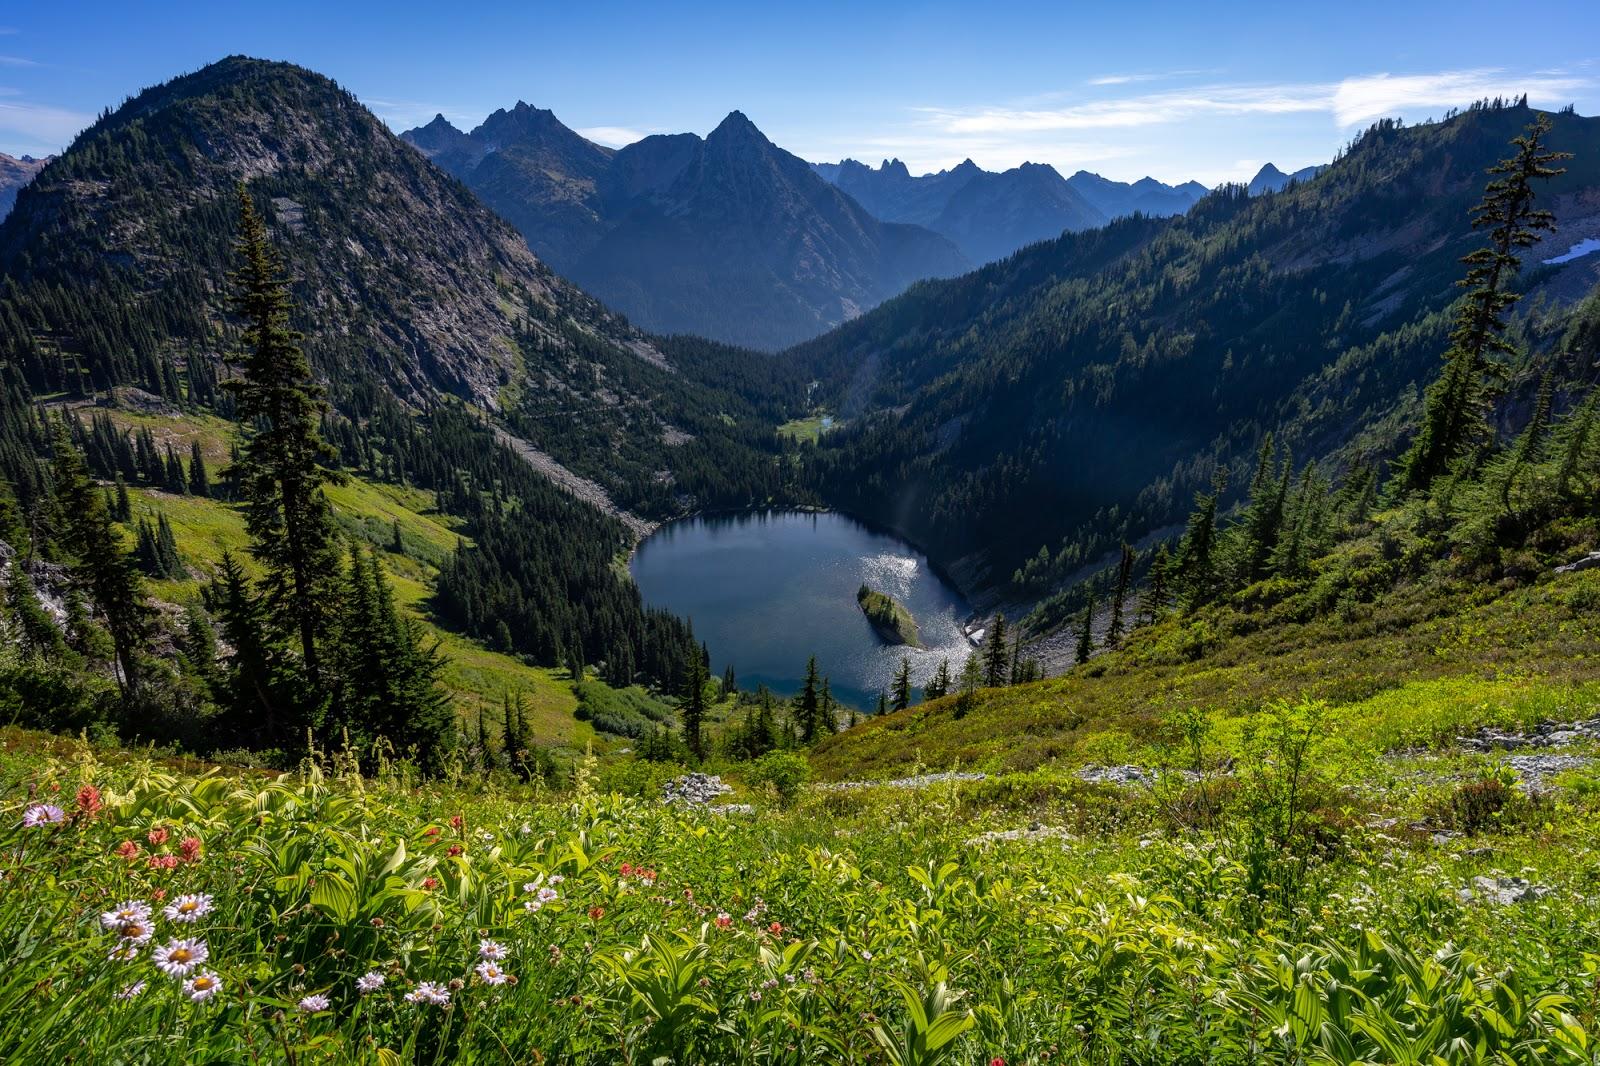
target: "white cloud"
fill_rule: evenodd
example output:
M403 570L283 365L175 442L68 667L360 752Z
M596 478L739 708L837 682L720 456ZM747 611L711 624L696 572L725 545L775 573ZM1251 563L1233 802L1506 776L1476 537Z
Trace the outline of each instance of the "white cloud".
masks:
M596 126L580 128L574 131L589 140L610 147L619 148L643 139L650 134L629 128L617 126Z
M1332 95L1331 108L1339 125L1345 127L1365 124L1380 118L1403 115L1414 122L1454 106L1462 106L1484 98L1519 96L1526 93L1534 106L1557 106L1570 102L1577 93L1594 85L1593 79L1577 77L1554 71L1517 75L1496 68L1415 75L1380 74L1347 78L1340 82Z
M33 60L22 57L7 55L0 55L0 66L26 68L38 67L40 64Z
M1191 69L1160 72L1130 73L1104 75L1088 79L1088 84L1095 86L1110 86L1157 81L1217 73L1215 70Z
M1291 83L1272 85L1216 85L1093 101L1055 108L1021 108L921 109L931 124L951 134L1017 134L1062 130L1139 128L1209 117L1327 113L1343 128L1410 111L1413 121L1429 115L1415 112L1465 105L1484 97L1529 94L1532 103L1549 105L1568 102L1576 92L1594 85L1594 80L1555 72L1518 75L1499 70L1472 70L1419 75L1379 74L1347 78L1338 83ZM1142 75L1117 75L1095 80L1094 84L1115 85L1142 79Z
M23 102L0 101L0 132L22 135L38 145L54 145L56 150L70 142L75 135L92 121L93 116L64 109Z

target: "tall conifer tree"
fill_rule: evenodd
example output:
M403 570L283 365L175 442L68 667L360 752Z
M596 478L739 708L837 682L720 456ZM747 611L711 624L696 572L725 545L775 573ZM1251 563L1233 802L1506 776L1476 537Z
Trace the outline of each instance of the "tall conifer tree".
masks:
M238 189L240 218L236 252L238 264L233 276L236 310L244 322L242 376L224 383L236 400L238 415L251 428L235 475L246 504L246 520L254 555L263 567L265 596L275 622L297 639L304 671L314 691L321 691L320 646L329 634L334 614L334 595L340 569L331 510L322 487L338 478L326 465L337 453L320 437L319 424L326 407L322 388L315 384L297 332L290 328L290 298L280 258L272 247L264 224L242 182Z
M1551 164L1570 157L1568 153L1549 151L1544 141L1552 126L1549 116L1540 114L1524 133L1513 140L1516 152L1492 168L1483 199L1473 210L1473 228L1489 230L1489 242L1462 259L1469 271L1459 284L1469 291L1458 307L1442 374L1428 387L1422 419L1416 438L1397 466L1396 485L1402 493L1424 489L1456 462L1490 441L1489 413L1502 387L1505 367L1499 357L1515 350L1505 338L1505 315L1520 297L1509 285L1521 266L1520 251L1539 241L1541 232L1555 229L1552 213L1534 208L1534 183L1565 172Z

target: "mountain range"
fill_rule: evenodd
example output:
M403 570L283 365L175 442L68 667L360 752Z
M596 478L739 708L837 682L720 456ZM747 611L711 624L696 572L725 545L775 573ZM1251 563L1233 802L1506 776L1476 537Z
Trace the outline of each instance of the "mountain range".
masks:
M335 403L355 416L379 392L418 412L459 400L513 428L548 473L608 508L612 492L643 508L669 512L696 492L689 468L714 469L718 485L740 476L726 444L755 419L721 385L748 371L720 367L699 385L647 335L565 280L534 255L520 235L450 176L424 159L333 81L294 65L233 57L141 93L88 128L39 178L0 227L0 267L12 285L0 326L0 349L36 390L93 395L133 385L176 405L228 372L227 285L237 208L234 185L245 180L285 256L308 354ZM582 411L582 432L572 432L573 411ZM708 356L694 348L683 364Z
M954 168L914 177L900 159L884 160L876 170L850 158L837 163L812 164L816 172L845 191L881 220L921 225L951 238L974 263L992 262L1029 244L1096 227L1135 212L1156 216L1182 214L1208 190L1195 181L1171 187L1148 177L1134 183L1116 182L1082 170L1065 180L1052 166L1028 163L1000 173L984 170L968 159Z
M1181 218L1130 218L1033 246L959 279L929 283L786 355L820 383L817 396L842 422L819 442L817 479L836 506L896 530L928 550L969 590L1035 595L1059 586L1118 546L1173 527L1220 470L1241 483L1264 436L1336 471L1393 457L1448 341L1448 308L1458 295L1459 258L1478 244L1467 211L1482 193L1484 174L1534 115L1525 107L1483 107L1430 126L1378 123L1334 164L1269 196L1229 185L1203 198ZM1600 119L1561 114L1548 143L1577 157L1540 194L1558 224L1544 246L1559 251L1600 231ZM1524 284L1552 307L1581 298L1600 280L1599 256L1545 268L1530 254ZM1513 377L1524 390L1537 373L1518 367ZM1581 359L1573 374L1594 374Z
M882 222L811 171L805 162L772 144L743 114L735 111L704 139L692 134L652 136L616 151L590 142L559 122L551 112L523 104L496 112L467 134L440 118L401 135L519 229L536 255L639 325L660 334L690 333L761 349L776 349L809 338L857 315L923 278L959 274L971 265L950 241L921 227Z
M28 184L50 161L51 157L39 159L27 155L17 158L0 152L0 220L4 219L11 210L22 187Z

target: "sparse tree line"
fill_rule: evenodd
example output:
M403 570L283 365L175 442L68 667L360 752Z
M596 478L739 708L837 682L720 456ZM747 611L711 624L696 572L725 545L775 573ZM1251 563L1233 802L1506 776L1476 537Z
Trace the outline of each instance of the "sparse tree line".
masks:
M1198 494L1181 537L1140 553L1124 542L1118 564L1041 607L1033 621L1062 617L1067 604L1076 604L1077 659L1084 662L1100 647L1117 647L1131 628L1242 597L1269 603L1306 588L1322 604L1367 595L1449 554L1463 567L1503 565L1532 532L1565 515L1594 517L1600 476L1600 401L1586 379L1600 340L1600 299L1593 295L1570 316L1553 352L1532 368L1539 383L1521 431L1507 439L1496 429L1508 393L1509 359L1523 355L1517 324L1506 317L1520 296L1514 286L1523 252L1554 226L1551 215L1535 206L1537 183L1562 172L1554 164L1567 157L1546 147L1551 122L1541 115L1514 143L1515 153L1492 168L1483 199L1473 210L1473 227L1486 233L1486 244L1465 257L1464 297L1456 304L1443 369L1425 391L1418 428L1408 447L1382 471L1376 463L1357 461L1335 485L1330 472L1313 462L1299 467L1269 434L1262 439L1244 500L1226 516L1221 511L1227 476L1219 470L1209 490ZM1337 573L1318 570L1318 559L1368 530L1373 514L1384 509L1404 511L1409 541L1380 544L1378 564ZM1565 414L1556 416L1557 396L1565 401ZM1110 594L1110 612L1096 607ZM1563 360L1577 365L1563 377Z

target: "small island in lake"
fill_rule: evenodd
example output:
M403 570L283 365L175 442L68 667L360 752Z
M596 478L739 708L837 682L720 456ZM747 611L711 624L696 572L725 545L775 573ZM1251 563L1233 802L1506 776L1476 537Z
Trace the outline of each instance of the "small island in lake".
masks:
M879 637L887 643L922 648L917 624L910 611L885 594L871 589L863 583L858 590L857 599L858 604Z

